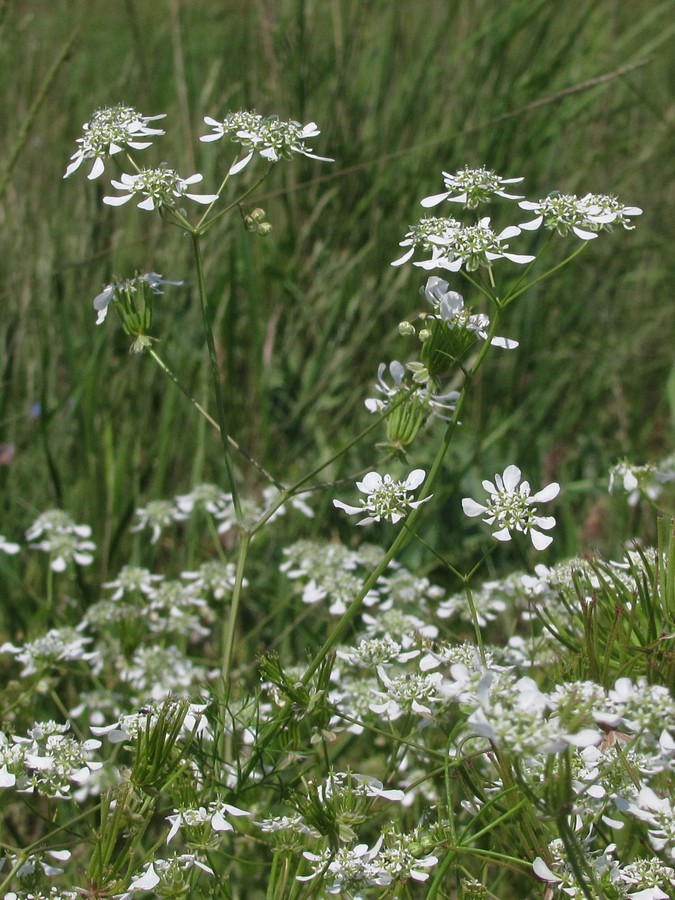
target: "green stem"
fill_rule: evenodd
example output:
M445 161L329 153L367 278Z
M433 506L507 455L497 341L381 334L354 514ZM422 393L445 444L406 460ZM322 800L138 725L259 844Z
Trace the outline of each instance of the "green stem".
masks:
M386 554L364 583L362 589L347 609L329 637L314 658L302 679L304 684L308 683L323 661L339 642L359 611L365 597L386 570L391 562L410 539L416 522L424 508L419 505L408 517L408 528L401 529ZM491 325L490 331L478 356L471 369L465 373L466 377L451 420L448 424L440 447L418 498L422 500L428 496L439 473L461 414L471 380L480 367L490 346L490 342L499 321L499 309Z
M160 368L205 419L216 431L220 432L220 427L218 423L191 394L187 388L183 385L175 374L151 346L145 350L155 361ZM259 463L244 450L231 435L227 435L228 443L250 464L255 468L280 491L284 491L284 486L279 482Z
M522 294L538 283L547 278L565 266L569 263L584 250L588 242L583 242L576 250L559 263L553 267L527 283L512 293L500 304L500 308L504 309Z
M464 590L470 610L473 623L475 636L483 666L487 668L487 663L480 625L470 586L468 579L464 579Z
M226 473L232 495L238 526L243 529L243 515L238 491L233 469L230 451L224 401L211 322L211 318L207 298L199 234L194 231L190 231L196 263L199 293L203 317L204 333L210 360L212 379L214 387L220 434L223 450Z
M227 692L231 671L236 625L244 580L244 572L251 539L251 533L243 531L241 537L235 575L235 582L231 599L230 609L223 633L221 675Z

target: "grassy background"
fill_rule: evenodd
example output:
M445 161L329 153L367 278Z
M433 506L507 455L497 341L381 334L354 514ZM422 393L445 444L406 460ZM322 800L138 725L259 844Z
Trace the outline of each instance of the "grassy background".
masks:
M569 270L516 304L505 319L504 333L521 340L518 353L495 353L466 411L462 435L450 454L426 536L443 552L455 551L460 533L459 490L515 461L534 482L554 477L567 487L557 511L565 526L555 545L557 556L598 545L610 551L624 531L618 507L605 500L607 466L625 454L642 463L672 450L673 350L673 60L667 49L675 27L674 2L583 0L575 4L538 0L420 0L414 4L377 0L237 0L7 2L0 6L3 141L0 160L0 442L16 447L12 464L0 465L0 532L16 539L38 512L57 504L94 527L105 576L128 557L121 535L136 505L187 491L195 480L224 480L216 441L148 359L127 356L127 341L112 321L97 330L90 301L111 278L152 270L188 283L160 300L156 320L163 355L204 403L210 399L193 271L186 239L133 207L115 211L101 205L102 184L61 178L83 124L97 107L123 102L148 115L167 112L167 135L148 153L168 161L182 173L204 172L207 186L215 183L218 151L197 141L203 117L245 107L320 125L315 151L336 158L332 165L302 160L276 168L259 199L275 228L265 240L246 233L235 219L210 233L204 252L234 436L281 480L290 481L369 423L364 407L379 361L415 356L395 327L419 306L420 270L389 268L408 225L418 220L420 198L441 189L441 173L467 164L486 165L506 176L524 175L529 198L551 191L612 192L645 210L636 231L601 236ZM334 478L376 463L376 452L368 442L328 474ZM416 446L410 462L425 465L439 436L431 429ZM323 527L341 527L325 494ZM241 469L251 493L260 489L255 470Z

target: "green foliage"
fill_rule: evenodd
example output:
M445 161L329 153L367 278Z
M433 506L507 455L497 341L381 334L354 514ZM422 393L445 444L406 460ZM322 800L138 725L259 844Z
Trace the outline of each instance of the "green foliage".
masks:
M201 401L206 362L197 345L200 318L187 242L156 222L147 232L139 216L129 216L124 229L93 192L76 192L61 178L76 135L94 107L121 101L182 123L166 139L166 155L209 179L216 159L192 138L203 115L244 106L317 121L337 166L318 174L309 161L273 177L264 196L258 198L274 228L265 239L236 228L209 236L203 249L235 439L264 466L296 471L349 440L380 361L409 352L395 329L420 278L389 269L404 223L414 220L416 198L437 189L438 173L469 162L524 175L534 191L612 189L646 209L645 226L628 246L609 239L594 257L540 292L535 291L507 317L508 330L521 338L520 359L504 358L481 377L480 392L464 415L471 434L458 467L497 468L505 456L516 456L531 477L541 471L568 483L596 481L618 455L640 460L664 452L670 426L664 384L671 365L672 306L669 302L671 225L665 206L673 159L668 126L670 3L644 2L639 9L585 2L574 7L524 0L495 4L426 2L415 10L390 2L313 5L297 0L274 4L105 4L61 1L44 10L7 3L0 22L8 49L3 58L5 136L1 290L0 440L17 448L11 466L0 466L4 516L22 527L47 503L65 507L108 535L104 562L120 563L120 526L143 498L163 496L200 480L222 480L217 446L203 428L194 429L183 399L166 391L159 373L128 357L126 342L94 328L90 302L111 279L152 267L168 278L186 279L192 289L155 305L163 355ZM617 536L606 511L570 494L571 516L581 523L568 538L571 553L578 543L611 547ZM241 472L255 487L257 474L242 466ZM357 450L349 468L367 462Z

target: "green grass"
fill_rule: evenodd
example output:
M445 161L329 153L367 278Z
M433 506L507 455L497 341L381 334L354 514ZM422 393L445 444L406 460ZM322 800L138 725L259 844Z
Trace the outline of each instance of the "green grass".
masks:
M95 327L90 301L110 278L153 269L188 285L161 298L157 316L161 353L199 399L208 402L196 288L187 240L134 209L112 210L100 205L101 185L61 177L82 125L96 107L126 101L147 114L169 113L167 135L157 147L180 171L213 173L217 152L198 142L202 117L244 107L318 123L317 152L335 157L334 165L294 164L274 172L259 202L275 227L264 241L233 225L212 231L204 246L209 292L216 314L232 433L243 447L284 481L347 442L369 421L363 406L379 362L416 353L395 331L423 282L420 271L390 269L403 234L419 215L418 199L441 188L441 170L484 163L507 175L525 175L528 196L544 195L554 186L573 192L612 191L645 210L635 232L608 238L588 248L582 261L510 311L503 331L520 339L521 350L493 359L465 416L466 434L448 461L437 530L441 548L457 541L459 476L476 479L516 461L533 481L550 476L567 485L565 550L598 544L610 550L619 535L604 497L608 464L624 454L642 462L667 452L673 439L665 385L673 366L672 220L667 211L673 183L671 61L667 49L673 30L673 2L614 3L478 2L236 2L107 4L64 0L47 5L6 4L0 14L3 91L0 115L6 123L0 162L2 221L0 236L0 441L17 447L13 464L0 468L2 530L17 535L41 509L58 504L101 534L105 569L126 558L117 538L136 504L187 490L195 479L223 480L218 443L194 418L186 402L144 358L130 358L120 329ZM377 464L377 453L368 442L353 452L333 477ZM426 465L436 439L431 436L414 450L413 463ZM260 488L256 471L242 466L250 492Z

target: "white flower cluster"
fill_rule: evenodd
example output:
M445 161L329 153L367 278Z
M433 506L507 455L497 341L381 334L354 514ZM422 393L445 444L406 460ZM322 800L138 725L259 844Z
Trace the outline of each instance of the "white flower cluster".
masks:
M504 178L487 169L466 167L453 174L443 172L446 191L423 198L421 205L426 208L435 207L445 200L460 204L469 209L475 209L481 204L497 197L518 202L519 207L535 213L535 218L527 222L507 226L498 233L493 230L489 217L483 217L475 225L464 225L452 217L424 217L409 230L400 245L409 249L391 265L398 266L410 260L418 249L431 256L414 264L425 269L441 268L458 272L463 266L468 273L482 267L490 267L495 260L503 258L520 265L533 262L534 256L510 253L506 241L524 231L533 231L542 227L556 231L563 236L571 231L582 240L587 241L597 237L598 232L619 225L631 230L631 219L643 212L639 207L623 206L614 196L590 193L582 197L554 193L536 202L529 201L504 189L509 185L521 182L522 178Z
M55 628L21 646L16 646L6 641L0 648L0 653L11 653L24 667L21 672L22 677L45 672L66 662L75 662L80 661L88 664L94 673L99 673L101 666L101 657L98 651L89 651L86 646L92 642L92 638L82 636L76 629L67 626L62 628Z
M311 874L296 877L300 881L310 881L320 875L329 879L325 890L330 894L350 894L354 896L362 896L360 892L369 887L387 887L395 883L404 883L411 879L423 883L429 879L429 870L438 863L438 858L432 854L420 855L415 835L393 834L386 837L382 835L370 849L367 844L358 844L351 847L341 847L337 851L327 850L320 854L305 851L304 857L314 865Z
M465 308L463 297L458 293L449 289L449 283L435 276L431 276L427 281L424 291L425 297L434 308L436 316L439 320L444 322L452 329L463 330L483 341L487 340L490 323L489 317L485 314L472 314L470 310ZM495 336L490 341L491 345L506 349L514 349L518 347L518 342L512 339Z
M68 177L76 171L85 160L93 159L94 163L88 175L89 180L97 178L105 171L105 160L121 152L127 147L137 150L146 149L152 142L139 139L165 134L163 130L149 127L147 123L165 118L165 114L153 116L143 116L131 107L117 106L96 111L89 122L83 126L84 135L76 141L80 146L73 156L64 176Z
M92 759L92 752L101 746L100 740L91 739L81 742L67 734L69 726L50 721L35 724L25 737L13 734L9 737L0 731L0 787L13 788L20 792L35 792L48 797L70 798L72 785L83 786L91 779L92 774L104 766L102 762Z
M200 137L202 142L213 142L228 137L233 141L241 144L248 153L230 168L230 175L235 174L246 167L256 151L269 162L274 163L282 159L290 159L294 153L316 160L330 162L335 160L314 154L306 145L306 139L318 136L320 132L315 123L311 122L304 126L294 121L284 121L275 116L266 117L250 111L240 111L227 114L224 120L217 120L211 117L204 117L205 123L211 127L213 133Z
M74 562L78 565L85 566L94 562L92 553L97 547L90 539L91 531L90 525L77 525L68 514L60 510L51 510L40 515L26 532L26 539L31 543L42 537L42 540L28 545L33 549L38 549L50 554L50 568L56 572L63 572L70 563Z
M119 181L111 180L112 186L122 192L122 196L103 196L103 202L108 205L119 206L133 199L141 198L137 204L138 208L151 211L164 206L171 208L176 206L176 200L186 197L200 204L209 205L218 199L219 194L195 194L190 187L203 181L203 175L197 173L186 178L181 177L175 170L165 166L160 167L143 169L135 174L122 174Z
M609 493L614 493L616 489L622 489L628 494L627 503L633 507L637 505L641 497L645 497L649 501L656 502L663 493L665 484L675 482L675 453L655 464L636 465L624 459L610 468Z
M399 266L411 259L418 248L431 257L413 264L426 270L440 268L457 273L463 266L467 272L472 272L481 267L490 267L495 260L503 258L518 264L527 264L534 260L533 256L509 252L507 240L520 234L521 229L516 225L509 226L497 232L492 228L490 217L484 217L474 225L465 225L452 218L422 218L417 225L411 227L399 246L408 248L401 257L392 262L392 266Z
M455 408L459 394L456 390L441 394L432 392L427 384L412 387L405 381L406 375L414 370L411 365L405 366L395 359L389 365L388 369L393 383L392 387L383 379L387 367L383 362L378 366L376 389L383 397L367 398L364 404L370 413L381 413L389 411L402 401L403 395L407 395L407 402L418 405L422 411L434 415L443 420L449 420L449 415Z
M487 524L497 526L491 536L500 541L510 541L512 530L529 534L535 549L540 550L545 549L552 541L551 536L542 534L542 530L551 530L555 525L555 518L538 516L534 504L538 502L547 502L557 497L561 488L555 481L531 496L529 482L525 481L519 484L521 477L521 471L516 465L510 465L505 469L503 475L495 475L495 484L485 479L482 483L484 490L489 493L490 497L485 506L470 498L465 498L461 501L464 512L469 517L484 516L483 521Z
M385 519L395 524L405 517L410 509L415 510L422 504L431 499L432 494L419 501L412 500L410 495L424 480L426 473L421 469L416 469L409 474L405 481L396 481L388 474L382 476L375 472L370 472L364 476L363 481L356 483L357 489L368 496L360 501L361 506L355 507L334 498L333 505L352 515L369 513L356 524L365 525Z
M157 543L163 530L173 524L185 521L192 515L202 511L213 517L217 523L217 532L222 535L236 527L237 522L232 495L213 484L206 483L197 485L188 494L176 496L173 500L154 500L136 510L137 521L131 531L140 531L150 527L152 534L152 543ZM274 486L263 489L260 503L245 499L241 503L245 522L252 524L277 502L280 493ZM287 508L291 507L310 519L314 514L301 493L292 497L279 507L266 521L270 522L286 514Z
M622 206L617 199L608 195L588 194L581 198L576 196L554 193L536 202L524 200L519 202L520 208L537 213L534 219L519 226L522 230L536 230L541 227L552 230L563 236L571 231L580 239L586 241L596 238L599 231L608 229L617 224L630 231L634 227L630 222L631 218L641 214L642 210L638 207Z
M421 200L421 205L426 208L436 206L445 200L462 204L466 208L475 209L482 203L487 202L496 197L512 200L521 200L522 196L511 194L504 190L505 186L522 182L524 177L504 178L483 167L476 168L464 167L453 174L442 172L446 190L442 193L430 196Z
M306 144L306 140L321 133L314 122L303 126L293 121L284 121L275 116L265 118L253 112L240 111L229 113L222 122L206 116L205 121L212 129L213 133L200 138L205 142L217 141L226 136L243 145L248 153L230 168L229 175L240 172L250 161L255 151L270 162L291 158L295 154L322 161L332 162L332 159L315 155ZM142 150L151 146L151 139L166 132L148 125L166 115L143 116L133 108L119 105L98 110L83 127L83 136L77 139L78 148L71 158L64 177L70 176L87 160L94 160L88 176L92 180L103 174L106 160L126 150ZM123 193L119 196L104 196L103 202L112 206L120 206L133 199L137 201L138 208L151 211L164 207L175 210L178 201L185 197L206 206L219 199L219 194L197 194L192 191L192 186L202 181L204 177L199 172L184 178L168 166L140 169L134 163L134 174L123 173L118 180L112 180L112 186Z

